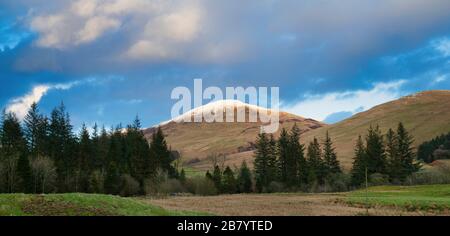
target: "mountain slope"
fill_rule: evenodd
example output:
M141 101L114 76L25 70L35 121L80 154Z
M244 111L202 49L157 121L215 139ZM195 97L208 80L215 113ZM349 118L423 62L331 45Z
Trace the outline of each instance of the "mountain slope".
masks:
M328 129L338 153L338 157L345 169L350 169L352 162L354 145L359 135L364 136L369 126L378 124L384 133L390 128L396 129L398 123L401 121L414 137L416 146L442 133L450 131L450 90L437 90L435 91L426 91L403 97L397 100L386 103L375 107L367 111L356 114L350 118L335 124L317 129L302 135L302 142L307 143L315 137L322 139Z
M244 159L238 157L243 156L247 159L252 157L253 144L257 135L260 131L260 126L264 124L259 121L255 123L249 122L247 118L245 122L220 122L212 123L202 122L198 123L192 122L174 122L183 120L183 118L192 118L196 112L201 110L209 112L220 112L224 109L237 109L237 107L244 107L247 115L250 111L267 110L267 109L247 104L237 101L226 100L208 104L190 111L181 116L167 122L163 122L160 126L167 138L167 142L174 150L178 150L181 154L184 163L198 169L207 169L211 168L211 162L207 157L211 155L215 155L226 154L229 165L238 164ZM289 129L296 123L303 133L324 126L323 123L284 112L279 112L280 121L279 119L280 126ZM145 129L144 133L149 139L156 128Z

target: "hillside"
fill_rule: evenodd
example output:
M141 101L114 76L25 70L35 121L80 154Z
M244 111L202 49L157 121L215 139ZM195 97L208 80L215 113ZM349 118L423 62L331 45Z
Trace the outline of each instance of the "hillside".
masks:
M211 162L207 157L211 155L217 155L224 154L228 157L226 159L228 165L240 164L242 160L251 158L253 148L253 144L257 135L260 131L260 127L264 123L259 122L230 122L232 123L222 122L211 123L203 122L199 123L191 122L174 122L182 119L187 116L194 116L195 111L202 109L218 111L217 107L228 109L236 109L236 107L243 106L247 114L252 110L265 109L237 101L220 101L222 102L211 103L188 112L170 121L162 123L161 127L171 148L180 152L184 163L189 166L199 169L205 170L211 168ZM323 123L284 112L280 112L280 126L289 129L296 123L303 133L324 126ZM143 131L149 139L156 128L150 128Z
M338 153L338 157L345 168L350 169L352 162L354 145L359 134L364 136L369 126L378 124L384 133L390 128L396 128L399 121L402 122L415 138L414 145L419 145L424 141L429 140L440 134L450 132L450 90L440 90L438 91L426 91L403 97L399 99L383 104L377 106L367 111L359 113L341 122L311 131L302 135L302 142L306 143L316 137L323 138L327 129L334 141L335 146Z

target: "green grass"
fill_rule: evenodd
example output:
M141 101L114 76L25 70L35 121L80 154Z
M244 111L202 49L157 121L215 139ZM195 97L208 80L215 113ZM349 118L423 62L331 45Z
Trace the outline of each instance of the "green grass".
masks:
M59 215L72 216L168 216L191 215L203 215L205 214L195 212L175 211L171 211L132 199L109 195L93 194L70 193L68 194L48 194L44 195L22 194L0 194L0 216L23 216L46 215L55 216Z
M350 204L362 205L367 204L372 207L377 206L386 206L397 207L412 211L417 210L434 210L441 211L450 209L450 184L444 184L442 185L431 185L409 186L385 186L369 187L367 195L365 190L360 190L348 193L345 201Z

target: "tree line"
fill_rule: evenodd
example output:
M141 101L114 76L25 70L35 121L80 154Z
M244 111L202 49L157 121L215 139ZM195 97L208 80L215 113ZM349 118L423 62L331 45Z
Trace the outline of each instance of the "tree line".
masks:
M450 159L450 132L446 134L442 134L436 137L429 141L427 141L419 145L417 154L419 160L422 160L426 163L430 163L436 160L443 159Z
M322 191L328 191L323 186L329 186L328 190L338 191L361 187L366 181L373 183L403 183L407 177L419 170L421 166L416 161L416 155L412 146L413 138L400 122L396 130L389 129L385 135L381 133L379 126L370 126L365 137L359 136L355 145L353 165L349 174L343 173L331 137L327 131L322 143L316 137L306 145L300 143L300 129L295 124L289 132L283 128L278 139L271 134L262 133L258 135L255 145L256 149L254 153L254 168L253 172L249 170L245 162L235 172L228 166L223 170L217 164L212 172L207 172L205 176L213 182L219 193L271 192L276 191L317 191L322 185Z
M133 123L124 128L119 125L107 131L104 127L100 128L95 124L90 133L84 123L79 134L75 134L70 121L70 117L63 104L55 108L48 117L40 113L38 106L34 103L29 110L22 123L15 114L3 112L0 128L0 192L6 193L21 192L25 193L72 192L102 193L128 195L145 194L151 186L156 184L157 176L163 173L170 178L179 178L180 174L172 165L174 158L166 143L163 132L159 128L153 135L149 144L141 129L140 121L137 116Z

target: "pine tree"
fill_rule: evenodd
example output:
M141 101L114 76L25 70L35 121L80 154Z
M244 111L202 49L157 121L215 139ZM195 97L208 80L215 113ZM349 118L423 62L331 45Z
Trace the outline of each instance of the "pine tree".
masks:
M323 149L323 153L324 161L326 168L327 175L340 173L342 172L340 166L339 162L337 159L337 155L333 146L333 144L329 135L328 131L327 130L325 140L323 144L324 148Z
M289 153L289 135L285 128L282 128L278 141L278 146L277 144L278 149L278 153L279 161L278 159L279 167L279 172L280 179L283 183L287 183L288 179Z
M308 175L306 159L304 155L304 145L300 143L300 130L295 123L291 130L289 135L288 152L288 181L286 182L287 186L292 186L297 185L301 186L306 184Z
M157 131L152 135L152 139L150 145L151 154L154 156L157 166L162 169L162 170L167 172L168 176L172 178L176 177L176 172L175 168L171 165L172 161L170 150L169 150L163 133L160 127L158 127Z
M326 171L324 162L322 158L321 148L319 143L317 139L315 137L312 142L308 145L307 152L308 160L307 158L308 174L308 183L312 184L312 183L316 182L319 184L323 184Z
M351 182L353 186L359 186L365 182L365 180L366 176L365 176L367 165L367 158L366 149L363 142L361 135L360 135L355 146L354 153L354 159L352 168L351 173Z
M237 187L236 179L235 178L234 173L229 166L227 166L224 171L223 174L222 188L224 193L228 193L231 194L236 193Z
M28 192L27 187L30 185L28 177L29 164L26 159L28 154L27 151L26 142L18 119L14 113L3 113L3 121L1 129L1 156L0 162L3 167L3 171L4 176L2 176L5 186L2 188L4 192L12 193L17 191L24 192Z
M375 173L386 174L386 160L384 143L383 139L383 135L382 135L378 125L374 129L371 125L368 131L366 138L366 144L367 166L369 175Z
M76 174L76 191L85 192L89 192L89 182L92 171L93 172L91 163L93 158L93 149L92 144L89 133L85 124L83 124L80 134L80 140L78 153L78 157L76 161L76 165L77 167L75 172Z
M18 175L20 178L18 188L18 192L28 193L32 193L33 189L32 175L31 170L29 159L26 153L22 153L24 154L21 154L18 160L17 167L17 171Z
M256 141L255 159L254 161L255 171L256 187L260 192L266 187L273 181L276 180L277 167L276 160L276 152L275 154L276 147L276 143L273 138L274 137L268 138L266 134L260 133Z
M241 164L241 167L239 171L238 180L238 191L241 193L248 193L252 191L252 181L251 172L247 165L245 161Z
M213 174L212 175L212 179L216 188L219 192L223 192L222 179L222 172L219 166L217 164L214 168Z
M24 131L30 153L32 158L36 158L38 155L45 156L48 154L48 121L46 117L39 113L38 107L36 103L33 103L28 111L28 112L24 119Z
M398 137L396 133L391 129L390 128L386 134L386 151L388 167L387 170L389 175L390 181L399 180L401 179L402 174L403 170L402 163L399 153L399 148Z
M401 121L398 125L397 131L398 145L398 154L400 159L402 170L400 177L402 181L408 176L415 172L416 172L420 169L420 165L414 163L415 155L412 145L414 141L413 138L404 127Z

